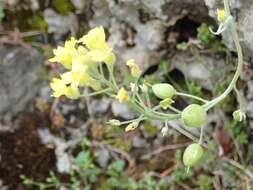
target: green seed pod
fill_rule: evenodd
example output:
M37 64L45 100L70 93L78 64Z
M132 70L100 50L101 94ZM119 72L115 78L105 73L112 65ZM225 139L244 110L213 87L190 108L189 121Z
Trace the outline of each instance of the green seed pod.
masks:
M165 83L158 83L160 84L156 84L152 86L152 89L155 95L159 98L164 99L168 98L172 98L173 96L176 92L176 91L172 85Z
M200 147L202 146L196 143L194 143L190 145L185 149L183 156L183 162L185 166L190 167L194 166L201 158L203 154L203 152L204 152L202 147Z
M246 114L240 110L237 110L233 112L233 119L236 121L241 122L245 120L246 118Z
M202 106L196 104L192 104L188 106L182 111L182 113L181 117L185 125L189 127L195 127L197 128L202 126L206 123L207 119L207 114L205 110L204 110Z

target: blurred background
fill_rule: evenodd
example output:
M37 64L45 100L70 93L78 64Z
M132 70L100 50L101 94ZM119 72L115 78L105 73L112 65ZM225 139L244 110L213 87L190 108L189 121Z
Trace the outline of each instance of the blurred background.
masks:
M116 77L119 82L130 81L130 75L125 66L125 60L134 58L144 73L143 77L150 83L165 82L173 84L177 90L210 99L224 91L232 78L236 63L236 54L229 34L214 36L209 30L209 26L217 27L215 9L222 6L222 2L213 0L182 0L178 1L168 0L0 0L0 190L87 190L91 189L98 190L123 189L158 190L162 189L181 190L199 189L204 190L243 189L248 190L253 189L252 163L253 159L253 123L251 119L253 115L253 66L251 57L253 52L253 2L249 0L242 1L236 0L232 1L232 11L239 26L238 30L245 55L244 69L238 87L243 97L243 108L247 114L247 121L240 123L233 122L231 114L238 108L238 99L233 93L209 113L209 121L206 127L204 140L207 148L202 162L187 173L182 163L182 151L192 141L171 128L164 138L161 133L163 123L156 121L145 121L136 131L124 133L124 127L113 127L106 124L109 119L114 118L122 120L132 119L137 116L128 107L106 96L99 96L77 100L70 100L63 97L56 99L51 97L50 80L62 70L61 65L48 62L48 58L52 57L52 51L57 45L61 45L72 36L79 38L88 32L90 28L101 25L105 28L109 43L117 54ZM176 107L181 109L192 102L178 97ZM198 129L189 131L197 137L199 133ZM171 126L183 126L179 123L171 122ZM154 96L152 102L158 103Z

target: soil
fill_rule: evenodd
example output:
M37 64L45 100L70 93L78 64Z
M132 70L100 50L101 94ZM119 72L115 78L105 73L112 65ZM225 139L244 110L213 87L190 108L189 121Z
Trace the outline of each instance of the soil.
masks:
M44 121L40 122L36 121L33 117L27 116L22 123L20 128L14 132L8 132L0 133L0 153L1 157L0 168L0 179L4 180L4 185L8 186L12 190L28 190L33 189L23 186L19 175L24 175L30 178L38 180L43 180L47 176L49 172L55 169L55 162L54 149L47 147L41 143L36 131L38 127L36 123L39 123L43 125Z

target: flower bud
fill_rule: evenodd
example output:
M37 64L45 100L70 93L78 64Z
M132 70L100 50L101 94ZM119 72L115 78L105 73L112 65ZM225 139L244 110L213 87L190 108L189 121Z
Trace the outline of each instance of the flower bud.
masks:
M237 110L233 112L233 119L236 121L241 122L245 120L246 118L246 114L240 110Z
M140 77L141 73L142 73L138 65L136 64L134 59L131 59L127 61L126 65L130 67L132 76L136 78Z
M140 89L138 89L138 85L137 85L134 83L130 83L131 92L136 92Z
M116 126L120 126L121 124L121 122L120 121L115 119L112 119L107 122L109 125Z
M169 130L168 126L164 126L161 130L162 136L166 136L169 132Z
M226 17L226 14L224 9L217 9L216 13L217 11L217 18L219 22L224 22Z
M160 105L163 109L167 109L174 101L172 99L168 98L165 99L161 101L160 101L159 105L160 103Z
M204 152L202 147L200 147L202 146L196 143L194 143L190 145L185 149L183 156L183 162L185 166L190 167L194 166L201 158L203 154L203 152Z
M164 99L169 98L171 99L176 92L176 91L172 85L165 83L158 83L160 84L156 84L152 86L152 89L155 95L159 98Z
M125 132L127 132L135 130L138 126L139 123L137 122L133 122L129 124L128 124L126 128L125 127Z
M127 91L126 91L124 87L120 88L120 89L117 94L116 99L118 99L120 103L127 102L129 99L130 98Z
M181 117L185 125L189 127L195 127L197 128L202 126L206 123L207 119L207 114L203 107L199 105L195 104L192 104L188 106L182 111L182 113Z
M148 93L148 87L144 82L141 86L140 84L139 86L143 93Z

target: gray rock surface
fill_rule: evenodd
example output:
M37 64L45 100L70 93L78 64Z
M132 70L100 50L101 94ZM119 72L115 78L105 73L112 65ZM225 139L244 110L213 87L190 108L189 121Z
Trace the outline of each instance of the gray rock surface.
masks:
M208 90L210 90L214 89L217 84L218 83L226 79L226 78L230 72L234 70L234 65L230 64L231 65L225 64L224 60L219 59L215 59L213 55L209 55L193 56L191 53L187 52L179 52L174 56L171 58L172 65L171 69L176 69L182 72L185 77L189 80L193 80L199 85L203 87Z
M0 121L2 120L9 119L19 113L23 111L27 111L27 107L28 103L32 101L35 97L41 87L42 83L40 76L42 71L43 57L36 50L32 49L27 49L23 47L18 46L6 45L0 44L0 100Z
M202 0L182 0L178 1L170 0L121 0L117 1L107 0L103 1L95 0L92 3L91 8L94 13L91 19L89 19L89 23L90 27L102 25L108 29L110 33L109 42L112 46L120 58L119 62L124 63L127 59L134 58L143 70L147 68L151 65L156 63L163 55L157 51L166 41L166 30L171 26L175 24L177 20L186 16L187 16L195 20L204 19L208 16L207 8Z
M237 22L238 26L238 30L240 39L246 58L248 57L252 57L253 51L253 19L252 21L253 15L253 0L231 0L230 3L231 1L232 12ZM209 9L209 15L213 17L214 18L216 17L215 13L217 6L215 0L205 0L206 5ZM223 35L223 40L228 47L233 50L234 46L229 34L225 32Z
M136 59L138 64L144 69L153 64L163 56L156 51L166 42L166 30L180 19L186 16L191 19L199 22L210 21L210 18L216 19L216 8L219 6L215 0L182 0L178 1L170 0L120 0L116 1L108 0L103 1L95 0L91 4L91 9L94 14L89 20L90 27L101 25L105 26L109 31L110 34L109 41L121 58L120 58L119 62L125 62L126 59L132 58ZM253 15L253 0L231 0L231 5L239 27L238 29L243 47L246 58L253 54L253 23L252 19ZM235 49L229 35L224 32L223 39L224 42L231 50Z

